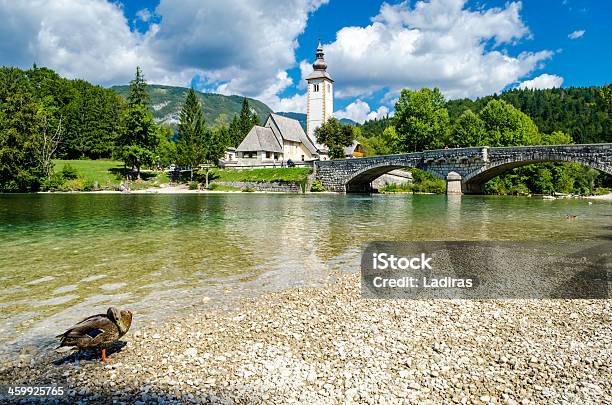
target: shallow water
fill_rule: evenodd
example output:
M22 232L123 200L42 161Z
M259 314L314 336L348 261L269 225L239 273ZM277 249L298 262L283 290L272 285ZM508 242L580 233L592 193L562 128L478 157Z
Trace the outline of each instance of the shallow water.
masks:
M612 233L612 204L606 201L566 200L547 201L537 198L477 196L391 195L304 195L231 193L227 194L126 195L118 194L0 194L0 357L17 351L22 345L33 345L40 349L51 347L54 336L81 318L113 305L130 308L137 314L135 320L160 319L194 306L202 308L212 305L231 307L235 298L294 285L314 285L323 281L331 268L349 271L358 269L361 249L365 242L376 240L459 240L590 239L609 238ZM577 215L576 221L565 220L566 214Z

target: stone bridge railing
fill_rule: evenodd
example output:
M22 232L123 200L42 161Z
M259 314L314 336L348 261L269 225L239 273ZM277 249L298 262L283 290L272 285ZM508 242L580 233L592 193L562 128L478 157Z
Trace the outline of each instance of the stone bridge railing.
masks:
M582 164L612 175L612 144L587 144L583 145L558 145L511 147L477 147L427 151L412 153L341 160L315 161L315 175L327 190L341 192L371 192L370 182L390 170L400 168L418 168L447 181L447 193L467 193L476 194L483 193L485 183L492 178L514 168L533 163L548 162L572 162Z

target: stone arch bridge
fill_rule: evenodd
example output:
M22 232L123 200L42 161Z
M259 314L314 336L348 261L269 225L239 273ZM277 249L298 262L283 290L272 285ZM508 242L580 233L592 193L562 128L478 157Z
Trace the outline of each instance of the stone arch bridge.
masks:
M447 194L483 194L485 182L509 170L529 164L547 162L565 162L578 163L612 175L612 144L585 144L577 145L526 146L522 147L476 147L426 151L404 154L340 160L314 161L315 176L327 190L339 192L372 192L371 182L381 175L392 170L402 168L418 168L447 181Z

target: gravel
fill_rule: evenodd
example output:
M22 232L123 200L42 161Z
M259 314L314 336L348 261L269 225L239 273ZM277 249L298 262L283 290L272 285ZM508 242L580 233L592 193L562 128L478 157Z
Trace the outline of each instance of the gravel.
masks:
M105 363L52 352L40 354L31 348L23 351L14 361L0 367L0 386L59 384L67 387L67 395L52 400L61 403L199 403L232 404L238 403L371 404L451 403L466 404L587 404L612 403L612 306L610 300L490 300L485 301L437 300L373 300L360 298L359 274L344 274L328 287L291 289L244 301L233 311L213 310L205 302L195 313L186 313L162 324L147 324L129 332L122 340L127 343Z

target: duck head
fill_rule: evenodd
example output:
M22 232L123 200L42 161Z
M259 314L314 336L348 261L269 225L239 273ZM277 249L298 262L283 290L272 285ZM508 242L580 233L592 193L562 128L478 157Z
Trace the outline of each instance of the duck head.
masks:
M122 334L125 334L129 329L131 325L132 319L132 312L128 310L121 310L120 313L120 317L121 321L118 325L119 328Z
M115 307L108 307L107 314L108 318L116 324L121 334L125 334L130 328L132 319L132 315L131 311L127 310L119 310Z

